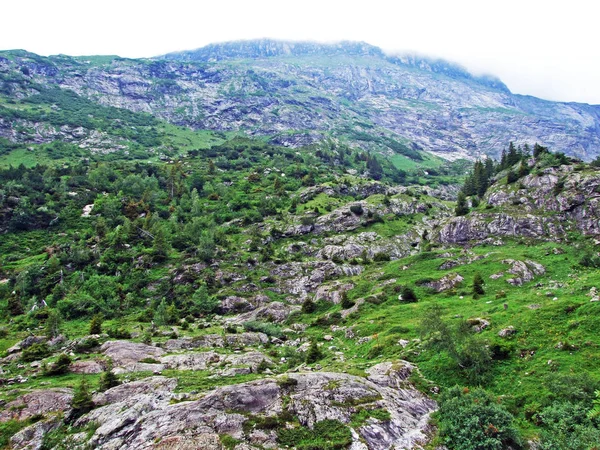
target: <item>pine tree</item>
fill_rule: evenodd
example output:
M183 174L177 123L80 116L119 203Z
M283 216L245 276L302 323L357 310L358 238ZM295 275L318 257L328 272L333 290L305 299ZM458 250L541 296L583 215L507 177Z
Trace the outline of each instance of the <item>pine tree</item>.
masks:
M71 415L68 422L73 423L77 418L93 409L94 405L92 398L86 379L82 377L80 383L76 386L71 404L72 410Z
M94 335L102 334L102 330L103 318L101 314L95 314L90 321L89 334Z
M514 144L515 143L511 142L509 144L509 148L506 160L507 168L508 168L513 166L519 162L521 158L521 156Z
M170 248L169 240L167 240L166 233L162 227L158 227L156 231L155 231L152 249L151 251L153 260L158 262L163 261L167 259Z
M159 304L154 315L154 319L157 325L161 326L162 325L166 325L168 321L167 306L164 297Z
M100 378L99 385L99 391L103 392L113 387L117 386L121 383L116 374L111 370L113 369L112 362L109 360L105 369L102 374Z
M458 195L456 209L455 207L455 212L456 216L463 216L469 213L469 207L468 207L465 194L461 191L460 191Z
M324 356L316 341L313 341L307 352L306 359L306 363L310 364L314 363L322 359Z

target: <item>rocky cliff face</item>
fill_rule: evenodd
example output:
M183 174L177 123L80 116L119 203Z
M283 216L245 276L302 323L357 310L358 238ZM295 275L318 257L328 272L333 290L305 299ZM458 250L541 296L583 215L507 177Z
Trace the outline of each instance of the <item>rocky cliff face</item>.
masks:
M6 52L0 55L1 91L19 99L35 92L34 83L68 89L102 104L146 112L173 123L200 129L244 131L250 134L268 136L273 142L290 146L301 146L333 136L363 147L391 153L405 148L426 150L447 158L475 157L482 153L497 156L507 141L537 142L585 159L596 157L600 148L600 107L580 104L550 102L534 98L514 95L498 80L474 77L460 68L444 62L405 56L387 56L380 49L361 43L342 43L334 45L280 42L264 40L213 45L198 50L168 55L151 60L131 60L119 58L73 58L62 56L44 58L21 52ZM4 122L2 135L10 135Z
M487 240L493 243L496 239L518 237L560 241L567 237L568 232L579 233L589 236L597 236L600 232L600 178L597 170L569 165L564 165L536 171L511 185L499 181L488 190L482 203L487 205L464 217L456 217L449 220L436 232L435 239L444 244L465 244L472 241L481 242Z

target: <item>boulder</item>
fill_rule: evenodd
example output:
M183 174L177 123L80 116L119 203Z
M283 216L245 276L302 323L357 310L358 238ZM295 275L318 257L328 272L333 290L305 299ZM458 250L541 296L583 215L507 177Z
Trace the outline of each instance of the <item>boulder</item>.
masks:
M21 430L10 438L11 449L16 450L37 450L42 449L44 437L47 433L55 429L60 425L60 421L58 417L52 417L47 420L43 420L35 423Z
M517 331L513 326L509 326L503 329L498 332L498 336L504 338L509 337L517 333Z
M163 349L141 343L137 343L126 341L107 341L101 347L101 351L106 355L111 358L115 367L115 373L142 371L159 371L163 369L162 364L154 363L142 362L143 360L148 359L156 360L165 353Z
M536 262L530 260L522 261L507 259L502 261L503 264L507 264L511 266L507 271L509 273L516 276L505 281L515 286L520 286L526 282L532 281L537 276L542 275L546 272L544 266Z
M46 414L52 412L64 411L69 410L73 394L71 389L56 389L37 390L22 396L6 404L0 412L0 422L4 422L11 419L20 420L25 420L33 416Z
M427 441L427 423L431 412L435 410L437 404L411 386L408 380L414 368L409 362L382 363L371 368L366 378L340 373L289 373L281 377L262 379L246 383L217 388L197 400L171 404L171 387L156 390L149 388L138 391L133 389L125 395L113 395L118 391L131 388L132 383L114 388L101 395L112 396L110 401L97 400L103 404L80 419L75 425L82 426L93 421L98 427L85 445L101 449L130 448L210 448L220 449L219 435L227 434L240 441L236 449L251 449L258 445L264 448L278 448L275 431L249 428L243 426L250 416L278 416L285 411L297 417L303 426L312 427L316 422L328 419L337 419L348 425L358 403L365 408L385 409L390 415L390 420L371 419L353 432L353 448L385 449L392 448L417 449L422 442ZM137 386L150 385L150 380L139 380Z
M453 289L460 285L464 280L464 279L460 274L456 273L450 273L441 278L440 280L424 283L423 286L431 289L438 293Z

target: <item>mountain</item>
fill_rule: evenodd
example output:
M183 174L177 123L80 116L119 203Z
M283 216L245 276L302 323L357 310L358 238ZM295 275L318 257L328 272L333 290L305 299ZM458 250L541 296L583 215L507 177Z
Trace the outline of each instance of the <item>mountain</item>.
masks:
M0 61L0 449L264 449L375 450L439 448L456 449L591 449L600 441L600 254L600 158L588 163L535 143L529 151L511 143L500 160L445 161L426 152L417 139L426 139L436 121L458 103L511 98L547 114L557 108L595 108L583 105L560 105L512 95L497 79L475 77L445 62L387 55L365 44L318 45L262 41L218 45L192 52L139 61L115 57L42 57L23 51L3 52ZM516 142L527 142L520 123L503 124ZM435 151L449 159L482 151ZM412 141L394 132L383 119L416 137ZM452 129L439 127L438 141L445 143ZM419 85L421 100L407 100ZM481 120L494 112L479 108ZM493 121L477 125L500 129Z
M346 42L329 44L259 40L213 44L197 50L173 53L152 59L133 60L114 57L70 57L61 55L46 58L20 51L0 52L1 92L9 98L23 99L35 93L38 86L72 91L95 103L146 113L171 123L196 129L244 133L268 139L271 143L297 147L331 139L389 155L398 154L419 159L419 152L426 151L447 159L476 158L483 154L497 157L509 140L520 144L537 142L581 159L592 159L600 153L600 106L554 102L511 93L503 83L491 77L476 77L454 64L407 55L387 55L381 49L364 43ZM0 124L0 135L15 140L14 126L5 122Z

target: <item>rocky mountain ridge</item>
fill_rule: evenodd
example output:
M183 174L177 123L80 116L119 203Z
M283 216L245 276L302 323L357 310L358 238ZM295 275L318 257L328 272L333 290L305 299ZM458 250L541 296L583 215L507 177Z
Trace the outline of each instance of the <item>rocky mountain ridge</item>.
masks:
M464 70L448 63L409 56L388 56L376 47L361 43L320 44L267 41L216 44L194 51L171 54L151 60L134 60L115 57L81 57L55 56L46 58L20 51L0 53L1 92L8 98L23 99L35 93L38 85L70 90L97 103L151 114L160 119L196 129L236 131L269 139L273 143L295 147L332 139L391 155L425 150L448 159L475 158L483 154L498 156L508 140L531 144L538 142L583 159L593 159L600 150L600 107L592 105L552 102L526 96L514 95L497 79L473 76ZM15 129L27 129L28 125L4 119L0 124L0 135L15 140Z

